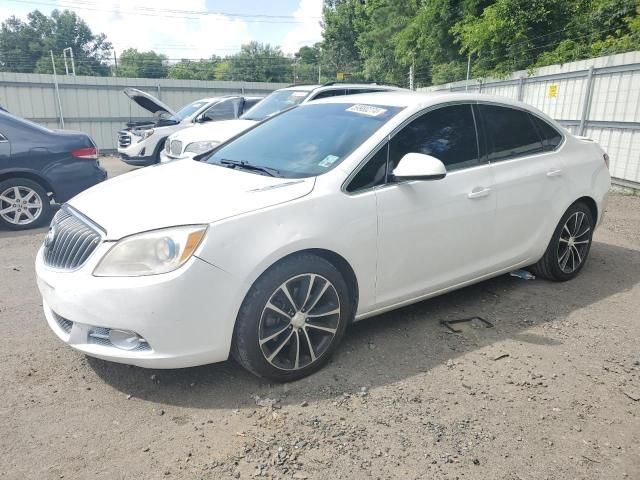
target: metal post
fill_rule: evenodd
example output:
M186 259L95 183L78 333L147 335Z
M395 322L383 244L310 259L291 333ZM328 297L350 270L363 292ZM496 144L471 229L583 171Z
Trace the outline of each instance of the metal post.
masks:
M117 67L118 69L117 61L117 57L115 49L113 52L114 58L114 76L117 77Z
M321 66L319 62L318 67L318 84L321 84Z
M414 68L413 63L410 67L409 72L409 88L410 90L414 90Z
M471 62L471 55L469 52L468 58L467 73L466 78L465 91L467 91L470 78Z
M65 67L66 75L69 75L69 72L67 62L67 52L69 52L69 55L71 63L72 71L72 75L74 76L76 75L75 68L75 64L74 60L73 51L71 47L66 47L68 48L63 49L63 55Z
M161 87L159 83L157 85L157 96L160 101L161 99Z
M52 62L54 81L55 89L57 100L58 111L59 117L59 123L62 129L64 129L64 120L62 112L60 96L59 89L54 58L52 50L50 52Z
M586 125L590 109L592 97L593 83L594 69L593 64L589 69L586 88L585 95L583 102L583 106L579 128L578 135L583 136L586 129Z
M525 77L520 77L518 87L517 98L519 101L523 101L524 95L524 91Z

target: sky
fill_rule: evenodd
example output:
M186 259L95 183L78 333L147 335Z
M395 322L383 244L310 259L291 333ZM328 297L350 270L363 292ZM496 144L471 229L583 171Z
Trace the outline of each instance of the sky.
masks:
M0 22L12 15L24 18L28 12L37 9L48 15L55 8L72 10L86 21L94 33L105 33L118 54L125 49L131 47L146 51L151 49L167 55L170 59L191 58L208 58L213 54L224 56L238 51L241 45L253 40L280 46L285 53L295 53L301 46L310 45L321 40L321 26L322 0L62 0L1 0L0 5Z

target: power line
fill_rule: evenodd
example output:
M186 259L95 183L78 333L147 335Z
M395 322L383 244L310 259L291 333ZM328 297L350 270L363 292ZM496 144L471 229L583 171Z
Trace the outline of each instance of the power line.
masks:
M301 24L307 22L304 20L320 20L322 17L299 17L288 15L247 14L224 12L220 12L205 10L198 11L194 10L160 9L140 6L133 10L106 8L98 8L103 4L77 0L64 0L60 2L53 2L30 0L6 0L14 3L40 5L48 6L56 8L71 8L83 10L117 13L131 15L189 19L196 19L206 16L220 16L244 19L247 23Z

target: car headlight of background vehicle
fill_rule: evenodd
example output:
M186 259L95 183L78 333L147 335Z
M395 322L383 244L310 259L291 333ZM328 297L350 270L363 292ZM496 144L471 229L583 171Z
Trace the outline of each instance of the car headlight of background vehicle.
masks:
M139 142L140 142L154 134L154 129L147 129L145 130L138 130L134 132L136 135L140 137L138 141Z
M207 225L196 225L192 226L174 227L137 234L125 238L117 242L105 255L94 270L93 275L98 276L140 276L160 274L172 271L183 265L193 254L202 240L207 230Z
M185 149L185 153L188 152L198 154L203 153L212 149L221 143L217 141L201 141L197 142L189 143Z

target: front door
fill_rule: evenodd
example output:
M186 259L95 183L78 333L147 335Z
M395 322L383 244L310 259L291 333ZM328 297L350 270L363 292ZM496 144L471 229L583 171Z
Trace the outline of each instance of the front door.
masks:
M410 152L427 154L440 159L447 167L447 176L441 180L426 181L390 182L377 189L378 227L378 260L376 290L376 305L380 307L398 303L462 283L492 271L491 259L496 200L490 166L483 161L480 155L474 115L470 104L455 104L432 110L413 120L396 134L389 142L389 171L393 170L403 156Z

